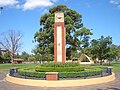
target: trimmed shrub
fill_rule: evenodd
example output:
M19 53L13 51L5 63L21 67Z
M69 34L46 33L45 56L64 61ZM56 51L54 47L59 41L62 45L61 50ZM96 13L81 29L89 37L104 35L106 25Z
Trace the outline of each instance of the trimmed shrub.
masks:
M59 72L60 79L61 78L73 78L82 77L87 76L85 77L90 76L100 75L102 70L104 70L107 68L105 67L93 67L95 66L91 67L92 66L88 67L90 66L85 67L81 66L71 67L49 67L37 66L34 68L26 68L18 69L18 73L23 76L24 76L25 71L26 72L26 76L31 77L41 78L45 78L45 73L48 72Z
M84 76L84 72L83 71L81 72L60 72L59 75L60 73L60 78L72 78L83 77Z
M80 66L80 64L76 62L69 62L65 63L45 63L40 66L47 67L73 67Z
M18 69L19 76L20 75L24 76L25 71L26 72L26 76L31 77L41 78L45 78L45 72L31 72L27 71L27 68L23 69Z
M60 78L73 78L82 77L87 76L85 77L90 76L100 75L101 73L101 69L100 68L96 70L87 71L75 72L60 72Z
M59 72L60 79L61 78L73 78L84 77L86 74L86 78L87 76L91 76L100 75L101 71L101 69L96 69L98 70L92 70L94 71L90 70L92 71L86 71L72 72ZM19 69L18 72L20 75L24 76L25 71L26 72L26 76L30 77L41 78L45 78L45 73L47 72L29 72L25 70L27 69L23 70L25 69Z
M36 66L35 69L36 72L77 72L84 71L84 67L83 66L71 67L46 67Z

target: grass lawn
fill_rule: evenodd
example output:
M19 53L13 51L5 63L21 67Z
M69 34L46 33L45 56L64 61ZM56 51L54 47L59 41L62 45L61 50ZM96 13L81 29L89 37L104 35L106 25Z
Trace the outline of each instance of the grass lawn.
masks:
M10 68L16 68L14 67L21 68L23 67L23 68L27 67L27 68L36 66L38 64L0 64L0 71L9 71Z
M20 68L24 67L23 68L27 67L28 69L30 67L31 68L39 64L0 64L0 71L9 71L9 69L15 67ZM114 72L120 72L120 62L116 63L111 63L111 66L106 65L108 64L103 65L103 68L105 66L109 67L113 67ZM99 66L99 65L98 64L98 66Z
M111 66L113 67L113 71L116 72L120 72L120 63L112 63Z
M112 61L111 65L107 64L108 63L101 65L97 64L97 66L100 66L105 67L103 66L108 67L112 67L113 68L113 72L120 72L120 62L114 63L116 62L113 63Z

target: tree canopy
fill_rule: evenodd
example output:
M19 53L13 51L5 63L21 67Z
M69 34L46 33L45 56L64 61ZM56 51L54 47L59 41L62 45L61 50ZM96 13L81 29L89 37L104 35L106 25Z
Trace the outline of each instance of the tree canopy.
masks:
M91 40L91 42L90 47L85 49L84 52L86 54L90 56L94 59L98 58L100 60L100 64L102 64L102 63L106 58L109 62L116 58L117 55L118 57L119 49L118 51L117 46L113 45L112 42L112 37L108 36L107 37L101 36L100 38L96 40L96 39Z
M38 44L34 50L33 51L33 52L37 52L38 55L38 53L44 57L46 57L47 54L47 58L53 60L54 50L54 13L57 12L64 12L64 20L66 31L66 45L67 59L71 59L72 58L71 56L75 57L74 56L74 54L77 54L77 50L81 51L81 48L84 48L89 46L89 39L91 34L92 36L92 33L90 29L88 29L83 25L82 20L82 15L80 14L76 11L69 8L65 5L58 5L54 7L49 9L49 12L45 14L40 17L40 27L39 31L35 33L34 38L37 43L38 41Z

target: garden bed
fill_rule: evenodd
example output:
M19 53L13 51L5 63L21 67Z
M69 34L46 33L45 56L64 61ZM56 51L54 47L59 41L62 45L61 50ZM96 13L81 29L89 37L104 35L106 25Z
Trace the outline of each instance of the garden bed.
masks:
M84 78L92 76L100 76L109 75L106 73L107 67L101 68L102 67L90 66L82 66L76 63L67 63L63 64L59 63L53 64L53 63L51 64L46 64L34 67L35 68L24 68L18 69L18 74L22 76L37 78L40 78L45 79L45 73L48 72L59 72L59 77L60 79L65 78Z

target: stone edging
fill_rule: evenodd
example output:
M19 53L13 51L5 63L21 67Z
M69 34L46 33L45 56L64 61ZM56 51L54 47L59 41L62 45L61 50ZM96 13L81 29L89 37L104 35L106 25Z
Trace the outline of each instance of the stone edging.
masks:
M98 84L105 83L115 80L115 75L113 72L112 75L98 78L87 79L73 80L62 80L54 81L40 80L25 79L8 76L10 75L8 73L6 79L9 83L10 82L17 84L24 85L33 86L48 87L67 87L82 86L89 85Z

